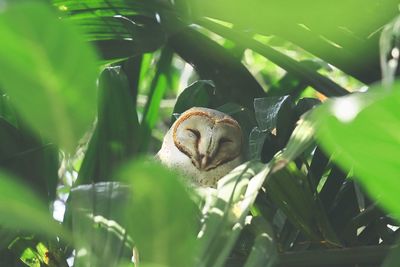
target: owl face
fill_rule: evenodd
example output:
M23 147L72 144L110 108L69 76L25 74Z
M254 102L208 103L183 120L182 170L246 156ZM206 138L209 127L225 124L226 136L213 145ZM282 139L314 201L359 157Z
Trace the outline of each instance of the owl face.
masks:
M161 161L168 166L178 169L193 178L194 183L199 185L208 186L215 185L216 181L235 167L240 164L241 158L243 138L241 129L238 123L231 117L221 112L215 110L203 108L192 108L182 114L178 120L171 127L164 139L163 145L158 155Z

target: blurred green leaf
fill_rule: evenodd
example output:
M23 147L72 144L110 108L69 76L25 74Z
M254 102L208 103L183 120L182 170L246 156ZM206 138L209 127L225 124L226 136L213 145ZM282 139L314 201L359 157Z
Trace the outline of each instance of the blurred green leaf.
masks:
M23 253L21 257L21 259L24 263L30 267L41 267L41 264L39 259L37 255L34 250L28 247Z
M312 117L316 124L317 136L318 140L326 151L335 154L333 158L339 165L348 170L352 170L361 183L365 186L368 192L400 220L399 198L397 190L399 183L397 178L400 164L397 155L400 148L400 143L396 133L400 130L400 117L398 109L400 103L399 84L395 84L392 92L386 93L381 87L370 88L371 92L353 95L328 101L313 112Z
M354 266L358 265L365 266L379 266L385 256L390 250L387 246L361 246L361 247L319 250L297 251L283 253L280 257L278 267L289 267L302 266L319 267L342 266Z
M17 182L18 179L0 170L0 225L1 225L10 229L30 231L36 233L44 234L54 238L58 236L66 237L61 230L61 226L54 221L49 210L43 202L30 190L25 186Z
M37 193L44 200L50 202L54 200L56 195L56 190L58 179L58 170L59 166L58 151L54 145L43 143L27 129L23 127L17 128L0 117L0 149L0 167L17 177Z
M298 45L304 49L366 83L371 83L380 79L379 56L378 46L379 36L376 32L386 23L398 15L397 9L398 1L390 0L382 2L378 5L372 4L367 5L361 0L343 0L332 2L298 1L294 0L286 1L284 6L280 2L251 0L245 1L209 0L204 1L194 0L191 5L195 19L204 18L210 18L234 24L238 28L244 29L248 32L259 33L268 36L274 35L282 37Z
M268 96L276 96L289 95L296 99L308 86L310 84L304 79L300 79L295 75L291 72L287 72L276 84L272 84L268 91ZM306 66L304 67L314 71L329 68L324 66L328 64L320 60L303 60L299 61L299 65ZM270 41L268 44L271 45Z
M5 120L11 124L15 126L18 124L17 121L15 110L12 106L9 100L9 96L8 96L2 92L1 88L0 91L0 118L4 119Z
M399 60L394 51L398 51L400 43L400 30L398 26L400 22L400 16L398 16L391 21L391 22L386 24L383 28L381 33L379 45L380 51L380 58L382 73L382 82L386 87L390 88L394 81L398 67Z
M132 256L133 243L127 232L123 222L124 215L129 208L129 204L131 197L129 186L115 182L103 182L89 185L81 185L75 188L71 192L71 200L68 206L67 211L69 217L72 221L72 229L75 242L75 248L77 251L77 255L74 266L115 266L121 262L125 261L129 261Z
M120 67L109 67L104 70L101 75L99 81L99 97L98 120L95 131L91 139L79 173L78 182L82 184L86 183L113 180L112 173L124 161L132 157L137 153L140 143L139 125L134 101L130 91L126 75Z
M0 32L3 40L0 49L0 65L2 70L0 74L0 82L5 92L10 96L11 100L23 117L31 124L34 129L70 152L74 149L78 141L87 129L94 117L96 93L95 84L98 71L93 50L85 43L84 39L72 26L60 21L47 6L38 2L27 2L7 6L4 12L0 14Z
M242 46L251 49L265 57L302 80L306 82L318 91L327 96L339 96L347 94L349 92L330 79L320 74L308 66L300 64L299 62L275 49L253 39L244 34L231 29L209 20L202 20L201 25L222 36L229 39Z
M193 260L194 256L197 251L196 240L196 236L199 226L196 224L197 220L197 210L188 193L188 189L183 186L182 182L177 179L178 175L155 162L138 161L125 166L117 173L117 177L131 185L132 189L132 201L129 208L126 212L126 222L129 232L138 248L141 262L146 263L158 264L166 266L193 266Z
M397 244L388 254L385 259L381 267L397 267L400 261L400 246Z

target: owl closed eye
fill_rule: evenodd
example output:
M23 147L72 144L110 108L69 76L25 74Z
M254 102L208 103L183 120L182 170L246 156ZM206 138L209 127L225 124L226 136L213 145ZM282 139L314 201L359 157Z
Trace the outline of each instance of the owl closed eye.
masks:
M194 184L202 186L214 186L219 179L241 163L242 155L243 138L241 129L238 123L231 117L221 112L215 110L204 108L191 108L182 114L176 122L172 126L164 138L163 144L157 155L163 164L179 170L191 178Z

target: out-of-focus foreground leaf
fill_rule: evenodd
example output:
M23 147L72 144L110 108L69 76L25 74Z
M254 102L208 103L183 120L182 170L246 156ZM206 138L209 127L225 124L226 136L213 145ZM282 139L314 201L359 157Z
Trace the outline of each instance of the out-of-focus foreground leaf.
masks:
M124 217L124 213L129 207L129 202L131 198L130 189L128 186L117 182L102 182L100 183L85 185L81 185L73 189L71 193L71 200L67 211L72 222L72 229L77 255L74 262L74 266L115 266L124 261L129 261L132 256L133 243L122 223Z
M68 151L72 151L94 118L96 99L95 83L98 73L95 54L75 28L59 20L46 5L36 2L27 2L7 5L5 10L0 14L0 34L2 38L2 44L0 48L0 82L5 92L10 96L11 100L26 121L36 130Z
M58 178L58 152L56 147L51 144L46 144L37 139L30 131L23 127L18 128L8 122L0 117L0 168L16 176L21 181L22 181L38 194L42 199L48 202L53 201L56 195L56 189Z
M125 166L121 171L117 173L117 177L123 181L128 182L132 188L132 201L126 215L125 222L128 231L136 245L139 252L140 261L144 263L160 264L162 266L193 266L193 260L194 256L197 251L196 236L199 227L197 224L197 209L190 197L187 190L177 178L177 174L154 162L139 161Z
M1 225L10 229L30 231L36 233L44 234L50 237L60 236L62 235L61 228L53 219L49 210L43 202L30 190L16 181L18 179L2 171L0 173L0 225Z
M378 41L379 43L379 29L398 14L398 0L389 0L367 6L363 0L343 0L332 2L317 2L310 0L303 1L289 0L285 4L275 1L264 1L254 0L246 1L208 0L204 1L194 0L190 2L195 18L206 17L228 22L239 28L266 35L275 35L280 36L296 44L349 74L366 83L370 83L380 79Z
M312 115L316 124L317 136L318 140L326 151L334 154L333 158L339 165L348 170L352 170L361 183L365 186L368 192L372 195L398 219L400 219L399 198L398 189L400 184L398 180L398 173L400 166L398 154L400 150L400 140L398 134L400 130L400 116L398 109L400 103L399 84L393 85L393 90L389 93L378 86L371 88L369 92L330 100L315 110Z

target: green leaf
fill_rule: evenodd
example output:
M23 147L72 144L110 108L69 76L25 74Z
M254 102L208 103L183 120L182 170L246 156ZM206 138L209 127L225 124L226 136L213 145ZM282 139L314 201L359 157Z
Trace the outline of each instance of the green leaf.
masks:
M41 264L37 254L33 249L28 247L23 253L21 256L21 260L27 265L30 267L41 267Z
M133 242L127 233L126 228L123 224L124 215L129 206L129 202L131 198L130 190L129 186L115 182L104 182L88 185L81 185L75 188L71 192L71 200L67 208L68 217L71 221L72 230L75 242L75 249L78 251L85 251L85 253L78 253L75 262L75 266L114 266L123 261L128 261L132 256Z
M62 147L71 152L94 118L96 93L95 86L98 70L94 53L81 35L72 26L60 21L47 6L38 2L28 2L8 6L0 15L0 32L3 41L0 50L0 83L21 115L34 129Z
M266 184L267 193L278 207L281 208L290 221L310 239L313 241L320 242L325 241L332 245L339 245L339 241L330 224L323 208L318 199L315 195L313 189L308 181L306 176L290 163L286 168L272 172Z
M211 201L206 202L203 212L205 218L203 226L199 235L201 244L201 249L196 258L196 266L211 266L215 267L219 266L223 266L233 247L245 223L245 218L247 215L270 169L269 166L265 166L258 162L248 162L239 166L218 181L217 189L215 193L209 192Z
M272 131L276 126L278 113L282 106L289 97L290 96L282 96L278 97L270 97L258 98L254 99L254 106L257 122L260 130L265 131Z
M275 49L253 39L239 32L233 31L233 30L208 20L202 20L200 24L220 35L231 40L244 47L249 48L260 54L294 75L300 79L305 81L318 91L327 96L338 96L347 94L349 92L333 81L313 70L313 69L301 64L293 58L289 57Z
M193 266L193 258L197 249L196 240L196 234L199 227L197 224L197 210L188 193L188 189L177 179L178 175L155 162L139 161L126 165L117 173L117 177L124 181L129 182L132 188L132 201L129 208L126 212L126 222L129 232L138 248L141 262L146 263L160 264L167 266Z
M278 257L278 253L275 239L272 228L266 220L259 216L252 219L251 224L255 229L256 235L253 247L245 263L244 267L256 267L260 266L271 267L275 266Z
M37 193L39 194L42 199L49 202L54 200L56 195L56 190L58 179L59 157L57 148L51 144L44 144L27 129L23 127L17 128L0 117L0 141L0 168L1 168L16 176Z
M136 154L138 150L140 137L138 120L134 101L129 88L127 76L120 67L109 67L104 70L99 79L99 99L98 122L94 133L91 139L77 179L79 183L87 183L113 180L112 174L117 167L122 163Z
M91 41L96 47L102 60L112 60L121 59L138 55L148 52L154 51L161 47L166 42L166 35L161 26L155 19L142 16L131 16L127 17L119 15L112 17L100 17L73 19L71 21L79 26L81 30L85 32L87 40Z
M215 91L215 87L212 81L204 80L199 80L192 84L188 87L184 89L182 93L178 96L176 104L175 104L173 113L182 113L192 107L210 107Z
M61 227L53 219L49 210L41 200L31 190L16 181L18 179L0 170L0 225L1 225L10 229L19 230L23 230L47 235L47 236L55 238L57 236L65 236L61 231Z
M152 81L150 86L150 90L147 102L144 110L143 117L141 124L141 151L146 151L151 135L152 130L157 122L160 105L162 99L163 99L165 92L167 88L167 71L170 66L172 62L172 58L173 54L171 50L167 48L162 50L158 63L157 63L156 70Z
M379 34L374 34L386 23L398 15L397 9L398 1L386 1L378 5L366 5L365 1L359 0L332 2L298 1L292 0L283 5L279 2L262 1L254 0L247 1L209 0L195 0L190 3L197 22L201 18L210 18L233 24L237 28L246 30L246 33L259 33L266 36L278 36L290 41L329 63L339 68L367 84L381 79L378 45Z
M312 117L316 124L317 138L325 150L334 154L333 159L342 167L349 171L353 170L354 174L365 187L369 193L400 220L400 209L398 204L400 200L397 188L400 184L398 180L398 173L400 166L400 161L397 155L400 148L400 140L397 134L400 130L400 119L399 106L400 102L399 83L393 85L393 91L388 93L378 86L370 89L370 93L356 94L346 97L334 99L325 103L314 111Z
M398 265L400 261L400 246L397 244L388 254L385 259L382 265L380 266L385 267L394 267L398 266Z

